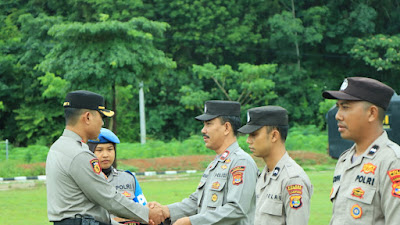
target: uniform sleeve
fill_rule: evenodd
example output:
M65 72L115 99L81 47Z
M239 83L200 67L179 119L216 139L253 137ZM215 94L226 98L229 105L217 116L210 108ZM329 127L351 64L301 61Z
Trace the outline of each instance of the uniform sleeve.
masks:
M197 208L198 208L197 204L198 200L198 191L197 191L193 193L189 196L190 197L185 199L180 202L174 203L167 206L169 208L170 212L171 221L174 222L180 218L195 215L197 212Z
M76 183L90 201L94 202L101 206L110 212L120 217L132 219L141 222L148 222L149 214L148 208L139 204L135 203L127 198L123 195L117 192L115 188L107 182L105 176L101 171L98 159L86 152L82 152L75 157L70 166L69 170L72 177Z
M284 208L286 216L286 225L307 225L308 223L310 211L310 199L312 194L312 190L310 190L304 180L299 177L294 178L290 178L287 182L283 183L282 198L284 204Z
M227 189L225 194L226 196L226 203L222 206L218 207L214 210L208 210L204 213L194 215L189 217L191 222L193 225L210 224L222 224L227 225L232 224L236 224L238 219L248 216L250 210L255 208L255 187L257 179L257 169L254 163L248 160L241 159L232 165L229 174L229 176L225 184Z
M383 171L380 175L380 190L379 194L381 195L381 206L385 219L385 225L392 225L399 224L400 219L400 215L399 211L400 207L400 159L395 157L395 160L390 163L387 170L383 170Z

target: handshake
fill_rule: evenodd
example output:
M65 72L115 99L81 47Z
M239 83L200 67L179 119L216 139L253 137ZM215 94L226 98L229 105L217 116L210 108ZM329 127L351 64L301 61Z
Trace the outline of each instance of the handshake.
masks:
M170 213L168 207L160 204L161 203L155 202L150 202L146 205L149 209L149 224L152 225L156 225L160 224L168 218L170 217Z
M150 202L146 205L149 209L149 224L152 225L157 225L164 221L168 218L170 218L170 212L168 207L157 202ZM191 223L189 217L184 217L179 219L172 225L191 225Z

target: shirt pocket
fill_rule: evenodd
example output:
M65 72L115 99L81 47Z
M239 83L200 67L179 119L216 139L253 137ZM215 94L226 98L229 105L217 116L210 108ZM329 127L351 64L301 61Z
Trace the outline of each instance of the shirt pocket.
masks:
M350 216L349 224L364 224L362 225L370 224L373 220L374 209L373 200L376 192L376 188L370 186L357 184L353 184L347 189L345 193L347 198L346 210Z
M207 199L207 208L211 210L213 210L216 208L220 206L222 206L224 197L224 188L226 184L227 180L215 180L217 181L213 181L209 191L209 195L206 195L211 199Z
M270 200L265 200L261 206L260 210L261 214L266 214L274 216L282 217L283 211L283 203L282 201Z

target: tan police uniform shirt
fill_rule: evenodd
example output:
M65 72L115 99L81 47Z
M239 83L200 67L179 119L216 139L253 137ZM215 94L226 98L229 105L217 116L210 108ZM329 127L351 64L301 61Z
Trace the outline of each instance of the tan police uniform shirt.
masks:
M310 200L313 190L310 180L304 171L286 152L274 168L275 169L268 174L266 165L257 182L256 189L256 206L255 225L295 225L307 225L308 223L310 211Z
M106 223L110 223L110 218L107 210L120 217L134 219L141 222L148 222L149 211L148 208L134 202L118 192L113 186L108 183L105 176L101 171L99 162L95 155L89 150L88 145L82 142L79 135L69 130L65 129L62 136L52 145L48 154L46 164L47 199L48 215L49 221L58 221L68 218L74 218L76 214L87 215L91 215L98 221Z
M333 214L330 223L332 225L343 225L350 224L355 225L359 224L366 225L396 225L400 224L400 146L389 140L386 131L380 137L373 142L361 156L357 157L352 164L352 158L355 152L355 145L341 155L337 163L333 179L333 187L330 196L330 198L333 203Z
M255 194L254 189L259 171L253 159L245 152L240 147L236 141L222 154L214 159L209 165L205 171L195 192L181 202L168 205L170 212L172 223L180 218L188 216L193 225L199 225L222 224L226 225L233 224L254 224L255 200Z

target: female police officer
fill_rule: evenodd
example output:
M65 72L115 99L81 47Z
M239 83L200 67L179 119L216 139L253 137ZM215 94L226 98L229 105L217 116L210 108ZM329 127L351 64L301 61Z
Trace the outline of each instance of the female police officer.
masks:
M88 140L88 145L90 150L96 155L99 160L100 167L107 178L108 182L112 184L117 190L128 198L140 204L144 205L148 204L144 196L141 188L135 176L129 171L117 170L116 153L116 144L119 144L120 142L119 138L111 131L105 128L102 128L98 138L95 140ZM111 219L116 216L111 215ZM121 221L116 218L115 220Z

